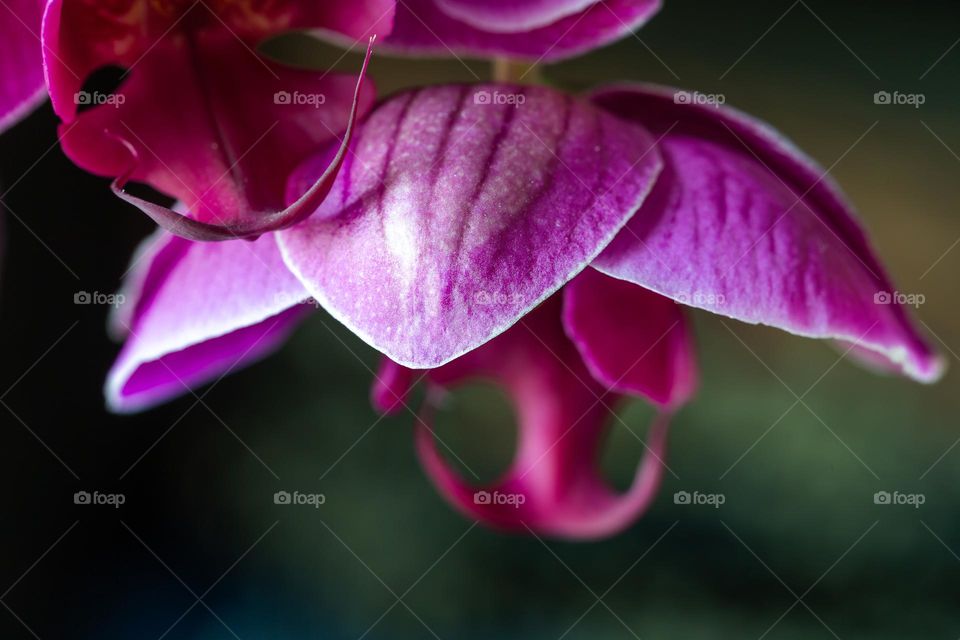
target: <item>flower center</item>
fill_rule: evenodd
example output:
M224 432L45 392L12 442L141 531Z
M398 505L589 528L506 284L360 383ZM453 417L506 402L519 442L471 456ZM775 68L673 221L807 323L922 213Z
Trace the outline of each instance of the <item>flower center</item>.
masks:
M266 33L283 27L289 20L289 2L281 0L139 0L147 3L151 12L168 21L181 19L187 12L191 13L190 20L204 24L213 22L226 24L229 28L244 36L252 34Z
M292 21L293 5L286 0L80 0L67 5L68 21L82 24L95 47L104 49L119 60L137 57L154 45L158 39L176 31L226 27L241 39L255 41L288 27Z

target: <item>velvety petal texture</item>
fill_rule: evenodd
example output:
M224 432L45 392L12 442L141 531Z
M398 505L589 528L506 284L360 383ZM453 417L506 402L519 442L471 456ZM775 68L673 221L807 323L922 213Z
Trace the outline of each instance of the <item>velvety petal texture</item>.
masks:
M563 323L567 334L577 347L588 369L594 377L608 389L645 398L663 409L675 408L689 400L695 390L697 381L694 345L683 309L671 300L631 283L606 276L590 267L564 287Z
M285 262L322 306L359 336L398 363L414 368L434 368L480 345L506 329L586 266L610 241L642 203L660 170L660 160L647 131L548 88L483 85L430 87L401 94L380 105L363 123L329 197L305 223L277 234ZM322 158L317 167L308 162L292 179L290 198L295 198L325 164Z
M43 0L7 0L0 5L0 134L35 108L46 96L44 82L40 35Z
M253 242L197 243L163 233L148 240L150 244L138 251L128 284L122 291L126 299L113 318L115 333L128 336L122 351L108 375L106 390L108 405L117 412L139 411L183 393L265 355L281 343L310 306L302 304L310 296L283 265L272 234Z
M640 27L660 9L660 0L521 0L514 2L507 0L405 0L398 4L393 34L385 41L390 49L417 55L442 55L493 56L551 62L581 54L624 37Z
M647 436L646 450L630 490L621 495L608 486L599 467L602 444L611 421L610 406L620 398L590 375L576 346L566 336L561 318L561 295L553 297L511 329L480 348L428 374L432 383L449 389L472 380L491 380L504 388L515 404L518 423L518 443L514 461L504 476L493 485L481 488L468 485L451 467L436 448L429 410L417 428L417 449L425 469L443 495L465 515L501 529L575 539L605 537L618 532L633 522L652 503L663 473L668 415L656 418Z
M896 290L872 249L860 223L834 183L820 168L767 126L736 111L675 98L675 90L649 86L623 86L596 92L593 102L620 116L641 122L659 137L666 167L648 201L593 265L602 272L640 285L678 301L744 321L775 326L803 336L841 339L881 354L905 374L922 381L934 381L942 374L942 362L915 329L905 308L888 298Z

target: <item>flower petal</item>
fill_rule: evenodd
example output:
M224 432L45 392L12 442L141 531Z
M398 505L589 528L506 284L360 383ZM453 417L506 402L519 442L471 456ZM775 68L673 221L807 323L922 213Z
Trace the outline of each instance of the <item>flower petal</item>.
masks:
M597 3L597 0L433 0L437 8L449 16L478 29L497 33L526 31L546 26L563 18L581 13Z
M61 127L63 149L77 164L94 173L119 177L114 190L174 233L199 241L254 236L294 223L309 214L325 196L341 163L354 118L372 102L372 88L367 84L362 92L355 78L289 69L263 60L226 30L208 31L197 41L170 35L157 44L136 65L126 83L116 93ZM284 209L285 183L291 172L306 156L335 140L346 125L343 148L303 198ZM191 218L121 191L127 179L145 183L183 202Z
M283 265L272 234L253 242L196 243L166 234L157 237L158 248L138 251L140 258L150 263L136 265L133 284L124 290L129 297L114 317L114 324L128 333L127 341L108 376L106 392L110 409L122 412L142 410L180 394L267 354L282 342L308 307L299 304L310 297Z
M46 96L44 83L40 35L42 4L41 0L8 0L0 6L0 134L35 108Z
M384 38L392 32L397 0L351 0L347 2L286 2L286 9L295 12L289 23L289 28L302 30L306 29L322 31L333 40L346 44L351 48L356 44L365 43L372 37Z
M688 401L696 386L696 366L693 340L681 307L671 300L631 283L606 276L590 267L564 287L563 321L567 334L577 347L592 375L608 389L640 396L667 410Z
M554 296L516 326L484 346L429 374L433 383L450 388L475 378L492 379L509 393L518 413L518 447L514 462L503 478L490 487L472 487L452 470L436 449L429 414L417 426L417 449L427 473L444 496L465 515L501 529L577 539L607 537L627 527L652 503L663 473L668 417L657 417L648 436L647 449L629 492L619 495L607 485L599 470L600 447L606 435L610 411L606 406L618 400L588 373L576 347L566 338L560 321L561 297Z
M196 45L200 54L209 40L228 33L234 46L244 48L252 59L257 46L270 37L290 30L312 30L353 46L378 35L383 38L391 32L395 0L352 0L348 2L229 2L207 3L147 2L140 0L105 2L101 0L32 0L38 4L47 3L43 18L43 34L45 69L55 112L68 123L74 119L78 105L75 96L92 72L106 66L123 67L131 71L159 46L168 47L173 40L182 45ZM165 88L171 92L182 88L175 84ZM192 78L194 69L190 69L184 78ZM15 4L24 3L28 0L15 0Z
M67 122L74 120L79 106L78 93L91 73L105 66L132 67L166 30L167 26L147 18L150 12L147 3L98 3L94 0L46 0L42 20L43 64L54 112Z
M379 368L371 388L371 402L375 410L386 415L394 415L400 412L405 404L409 391L416 381L417 372L394 362L387 357L381 359Z
M895 291L853 211L831 180L814 163L768 127L736 111L676 99L675 90L646 86L610 88L593 96L596 103L619 115L641 122L663 136L661 145L666 164L662 178L642 209L593 265L604 273L641 285L681 302L744 321L775 326L799 335L855 342L886 357L910 377L929 382L941 376L942 362L913 327L907 312L900 304L879 304L881 294Z
M277 234L285 261L312 294L331 314L396 362L412 368L434 368L466 352L505 330L579 271L596 256L643 202L660 168L659 159L647 132L550 89L500 86L451 86L423 88L391 99L375 110L357 132L355 144L327 200L307 222ZM309 162L290 182L293 198L317 173Z
M499 56L550 62L574 56L622 38L640 27L660 9L660 0L565 0L561 2L549 2L545 0L525 0L521 2L469 0L407 0L399 3L393 33L385 42L389 49L409 54L487 56Z

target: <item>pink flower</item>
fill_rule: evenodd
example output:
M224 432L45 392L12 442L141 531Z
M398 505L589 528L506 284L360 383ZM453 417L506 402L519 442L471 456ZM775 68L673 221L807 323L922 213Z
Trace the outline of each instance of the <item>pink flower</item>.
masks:
M255 50L268 37L294 29L321 29L345 39L365 42L377 33L390 33L394 8L393 0L303 3L279 0L219 0L212 2L121 0L49 0L44 17L43 36L47 83L55 112L64 120L61 128L62 148L81 168L116 179L113 190L167 228L194 240L249 237L295 223L309 214L326 195L343 155L334 156L329 168L300 200L283 207L284 184L290 172L307 156L345 132L345 146L354 117L370 106L372 89L347 76L294 69L273 63ZM115 94L101 94L84 90L89 74L108 65L126 68L126 77ZM144 183L181 202L188 216L122 191L127 180ZM78 112L83 104L93 108Z
M524 103L521 108L499 103L500 87L451 86L417 89L386 101L363 121L330 194L307 221L252 242L196 243L162 234L139 264L143 266L128 295L144 291L128 323L133 333L109 378L108 397L113 407L123 410L144 407L210 377L216 358L237 356L224 348L241 328L253 355L270 343L310 296L395 361L415 367L435 367L473 349L510 326L594 259L631 217L652 187L660 162L649 133L583 101L546 88L510 89ZM287 201L296 201L328 166L327 154L321 152L291 176ZM509 294L504 303L481 305L484 291Z
M110 64L131 69L146 62L139 73L148 75L135 89L154 100L152 116L165 128L164 134L178 133L162 115L163 108L184 108L193 97L207 97L211 106L223 108L219 100L249 97L250 92L232 86L233 95L224 96L220 86L203 93L205 78L223 71L221 54L239 67L222 82L229 85L253 68L257 58L273 78L265 81L258 72L249 76L254 82L302 88L303 78L289 78L252 51L266 38L292 29L315 29L340 42L364 41L375 33L387 38L387 48L397 52L432 55L475 55L553 61L579 54L627 35L650 19L660 9L660 0L413 0L397 3L392 0L323 1L300 3L283 0L218 0L208 3L172 0L6 0L0 13L0 133L32 110L46 95L42 57L46 57L48 77L56 111L69 124L76 114L75 95L92 72ZM92 164L88 154L75 153L96 172L118 175L116 166ZM133 146L132 153L144 150L126 131L110 131ZM178 132L182 135L208 133L202 126ZM257 113L245 125L259 124L264 114ZM172 100L165 92L184 92L180 100ZM142 168L131 177L138 179L151 172ZM161 187L165 186L163 177L151 175ZM96 93L85 104L96 104ZM192 64L207 59L208 66Z
M418 447L428 472L446 496L464 512L503 528L530 528L565 537L597 537L626 527L649 504L659 480L667 420L692 393L695 375L690 338L678 303L811 337L831 339L855 346L850 353L927 383L940 377L942 365L899 304L888 304L882 293L895 290L851 209L825 172L768 127L732 109L678 99L675 90L643 85L608 88L582 101L550 89L488 85L427 87L398 95L377 106L360 125L330 194L309 218L295 227L264 235L255 242L197 243L163 234L142 252L126 293L133 302L114 319L128 340L108 379L109 405L122 412L146 408L263 355L282 341L307 307L298 302L311 298L389 358L373 391L380 410L395 408L414 376L409 369L428 369L428 383L445 387L479 375L503 385L517 405L520 427L518 458L502 482L482 490L507 495L506 502L485 502L448 470L432 447L428 429L420 428ZM662 411L650 435L649 454L630 493L617 497L600 479L594 465L610 406L622 394L644 398ZM289 180L287 201L295 201L327 169L329 151L304 162Z
M343 76L294 70L269 61L255 50L261 42L284 31L313 29L350 43L391 34L396 13L398 29L389 46L402 52L438 51L553 59L572 55L621 37L647 20L659 7L658 0L519 2L455 0L411 0L411 4L387 0L299 3L288 0L219 0L209 3L180 0L47 0L42 27L44 69L54 109L64 122L61 128L63 150L80 166L96 174L114 177L113 191L172 232L195 241L251 237L298 223L324 199L340 167L356 116L370 106L371 87L351 91L351 82ZM0 35L12 34L1 50L0 125L8 124L38 101L40 95L39 22L40 0L15 0L0 23ZM285 207L281 204L283 182L305 156L339 137L344 132L340 149L303 197ZM126 69L125 80L115 93L103 94L85 89L90 74L109 65ZM179 211L124 191L128 181L144 183L182 203Z

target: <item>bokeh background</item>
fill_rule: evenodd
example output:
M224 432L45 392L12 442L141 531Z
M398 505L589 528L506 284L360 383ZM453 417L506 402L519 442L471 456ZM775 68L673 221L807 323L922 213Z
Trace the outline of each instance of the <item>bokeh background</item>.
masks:
M136 243L151 230L144 216L110 196L105 182L74 169L55 145L55 120L48 106L0 138L0 184L6 195L0 330L0 478L3 494L0 550L0 638L250 639L255 638L590 638L957 638L960 634L960 394L958 389L960 236L960 86L960 7L954 2L799 0L666 1L664 10L640 34L586 57L542 69L546 81L574 90L623 79L654 81L716 94L774 124L831 171L856 203L902 292L924 295L918 314L954 368L938 386L928 387L863 371L825 345L695 312L703 381L697 400L676 418L665 485L656 504L636 526L612 540L582 545L504 535L473 526L449 509L423 477L411 448L412 415L379 420L367 403L367 389L377 354L323 313L316 313L278 354L213 386L142 415L118 418L104 412L100 384L118 348L105 337L106 307L74 305L75 292L113 292ZM514 428L509 405L496 391L478 386L452 396L440 423L441 435L469 466L491 480L511 459ZM415 84L488 78L484 62L392 60L378 54L371 71L384 94ZM634 435L615 425L603 465L613 482L626 485L642 449ZM274 45L279 54L323 67L339 54L300 38ZM273 505L276 490L322 492L327 502L319 509ZM124 493L122 508L75 506L72 495L79 490ZM923 93L922 107L875 105L875 91ZM674 504L676 491L723 494L720 508ZM877 490L923 495L920 507L874 504ZM642 435L651 412L639 402L621 413L632 430Z

